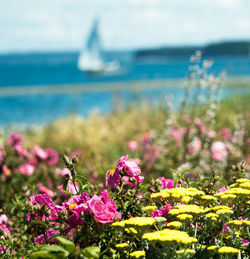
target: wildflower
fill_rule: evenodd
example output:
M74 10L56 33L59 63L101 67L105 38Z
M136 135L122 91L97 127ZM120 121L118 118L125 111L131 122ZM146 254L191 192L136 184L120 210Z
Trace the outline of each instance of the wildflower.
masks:
M6 166L8 165L3 165L2 168L3 173L5 177L7 177L11 174L11 170Z
M151 212L149 211L153 211L158 208L155 206L147 206L142 209L147 212L147 211Z
M7 142L8 145L13 147L14 149L18 151L18 150L22 149L23 139L21 135L17 134L11 134L9 137L9 138Z
M218 218L219 217L218 214L214 213L209 213L205 215L205 216L213 221L216 221Z
M200 195L200 199L209 201L213 201L217 200L216 197L215 197L211 195L202 195L201 197Z
M88 202L88 206L95 219L99 222L104 224L108 223L113 222L115 217L121 219L121 216L119 212L117 212L117 208L115 202L111 199L107 199L107 201L105 202L103 202L102 198L96 195L94 195Z
M172 227L178 229L182 226L182 222L177 221L173 221L167 224L167 226L171 228Z
M36 156L37 157L41 160L46 160L48 157L48 153L40 147L37 145L33 147L33 150Z
M28 164L24 164L18 167L17 170L19 171L24 175L30 176L33 175L35 169L34 166L27 163Z
M229 225L231 224L234 225L241 225L244 223L242 221L238 220L232 220L226 223Z
M229 214L233 214L233 211L230 209L220 209L216 211L217 214L222 215Z
M48 148L44 150L47 154L47 156L46 161L48 165L53 165L57 163L59 159L59 155L58 154L55 150Z
M114 189L115 187L120 185L121 176L128 176L131 178L135 177L134 178L138 181L142 181L141 180L139 177L139 175L141 172L140 168L137 165L134 161L128 160L128 155L124 156L122 156L118 162L117 167L114 169L108 170L108 172L106 174L106 178L105 185L107 186L109 185L111 189Z
M129 244L127 243L122 243L114 245L118 248L124 248L129 247Z
M194 217L192 215L188 214L180 214L176 217L180 220L192 219Z
M136 151L138 147L138 143L136 141L132 140L128 142L128 148L131 152L135 152Z
M40 183L37 184L37 185L40 192L46 193L49 197L53 197L55 195L53 191L44 186Z
M222 200L228 200L235 199L237 196L234 194L224 194L226 195L221 195L220 198Z
M219 253L226 254L238 253L239 250L235 248L226 246L224 246L218 249L218 251Z
M138 258L145 257L146 253L145 255L145 251L135 251L129 254L132 258L133 257Z
M164 177L160 177L155 181L159 180L161 184L160 190L161 189L165 189L165 188L169 189L174 188L174 181L170 179L168 179ZM176 186L177 188L178 186L178 182Z
M227 151L224 143L219 141L215 141L217 142L213 142L211 147L212 157L214 160L221 161L225 160L227 157L228 153Z
M188 249L184 249L178 250L175 252L178 254L182 254L186 253L190 254L191 253L195 253L195 251L191 249L186 248Z
M153 211L151 216L154 217L152 218L166 216L168 213L172 208L173 207L169 204L167 204L159 210L155 210Z
M218 246L214 245L210 246L209 247L208 245L207 250L210 250L208 251L214 250L218 248Z
M187 203L190 202L191 198L190 196L185 196L181 199L183 203Z
M131 228L126 228L124 229L127 233L132 234L138 234L138 232L135 228L129 227ZM114 224L113 222L112 226Z
M136 226L140 227L145 226L149 226L155 224L156 220L154 218L148 217L133 217L129 219L125 222L126 227L127 226Z
M58 235L60 232L56 230L49 228L51 229L48 229L45 233L38 236L34 241L35 244L46 244L48 239L51 239L49 238L55 235ZM51 244L56 242L57 241L53 238L48 242Z
M237 179L236 182L238 183L242 183L249 182L250 180L249 180L245 178L239 178L241 179Z

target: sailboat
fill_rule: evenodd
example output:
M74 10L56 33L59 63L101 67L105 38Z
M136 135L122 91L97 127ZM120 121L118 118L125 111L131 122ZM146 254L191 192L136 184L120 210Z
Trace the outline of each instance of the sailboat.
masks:
M106 62L104 59L99 36L98 29L99 21L96 19L91 30L87 40L86 45L81 53L80 53L78 61L78 66L79 70L83 71L89 75L93 76L98 75L109 75L116 74L120 69L120 65L118 61L114 60L115 61Z

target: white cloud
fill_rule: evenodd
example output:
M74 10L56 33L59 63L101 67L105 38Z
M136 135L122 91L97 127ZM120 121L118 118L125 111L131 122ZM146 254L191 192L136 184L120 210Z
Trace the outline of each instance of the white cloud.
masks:
M124 48L122 49L154 46L180 44L197 44L227 38L249 38L249 26L250 0L141 0L63 0L8 0L0 2L0 32L1 38L0 51L22 50L79 49L82 45L87 36L94 18L97 14L101 17L100 29L103 43L105 48L114 49Z

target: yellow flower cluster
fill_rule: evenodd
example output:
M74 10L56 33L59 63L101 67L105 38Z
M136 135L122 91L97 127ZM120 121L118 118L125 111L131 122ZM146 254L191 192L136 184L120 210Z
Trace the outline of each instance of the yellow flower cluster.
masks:
M178 219L183 221L187 219L191 219L194 217L192 215L188 214L181 214L177 216Z
M129 234L138 234L138 231L135 229L131 227L129 228L125 228L124 230Z
M234 195L241 197L248 198L250 198L250 190L242 188L231 188L233 189L229 189L224 192L220 193L215 193L217 194L213 195L220 198L225 195ZM248 182L245 182L244 184L248 184ZM235 196L231 196L233 197ZM250 184L250 181L249 182ZM243 182L242 184L243 185Z
M239 250L235 248L226 246L224 246L218 249L219 254L220 253L224 253L222 254L226 253L224 254L238 253Z
M132 258L133 257L138 258L145 257L145 251L135 251L129 254Z
M212 245L212 246L207 247L207 250L211 250L209 251L217 249L217 246L216 245Z
M182 250L177 250L176 253L178 254L182 254L187 253L185 254L189 253L187 254L194 253L195 253L195 251L191 249L180 249Z
M112 226L117 227L134 226L138 226L140 227L145 226L152 225L157 221L153 218L149 217L134 217L127 220L119 221L121 222L116 222L112 223Z
M157 206L147 206L142 209L146 212L152 212L152 211L157 209Z
M217 199L217 198L211 195L204 195L200 196L200 199L208 201L216 201Z
M233 210L229 209L220 209L215 212L220 215L233 214Z
M213 221L216 221L218 218L219 217L218 214L214 213L209 213L205 215L206 217Z
M124 248L129 247L129 244L127 243L122 243L114 245L118 248Z
M239 226L243 224L243 222L239 220L232 220L226 223L229 225L235 225Z
M171 228L174 228L179 229L182 225L182 223L178 221L173 221L167 224L167 226Z
M196 238L192 237L189 236L187 232L177 230L165 229L163 230L150 233L145 233L142 237L142 238L152 242L172 242L186 244L190 244L198 242L198 241Z
M188 202L190 201L191 197L193 197L205 195L205 193L195 188L188 188L178 187L180 188L164 189L160 190L160 192L155 193L151 194L151 198L166 198L171 197L175 199L185 200Z
M202 207L194 204L191 204L187 205L178 205L174 206L172 210L169 211L169 214L173 215L184 214L200 214L204 213L203 207Z

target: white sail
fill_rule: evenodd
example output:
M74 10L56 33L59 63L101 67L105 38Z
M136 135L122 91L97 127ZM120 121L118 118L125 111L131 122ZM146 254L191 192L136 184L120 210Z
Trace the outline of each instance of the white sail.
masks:
M116 60L111 61L109 62L105 62L102 51L99 34L98 31L98 20L95 20L94 24L92 28L86 43L86 45L82 52L80 54L78 61L78 68L81 70L93 75L99 74L104 75L116 74L120 69L120 63Z
M102 57L100 41L98 31L98 20L96 20L93 26L84 49L81 53L78 60L78 67L80 70L87 71L99 71L103 69L104 67L104 63Z

